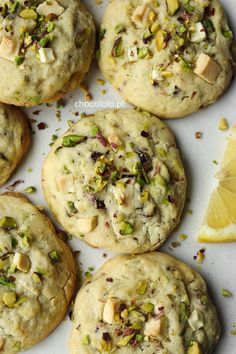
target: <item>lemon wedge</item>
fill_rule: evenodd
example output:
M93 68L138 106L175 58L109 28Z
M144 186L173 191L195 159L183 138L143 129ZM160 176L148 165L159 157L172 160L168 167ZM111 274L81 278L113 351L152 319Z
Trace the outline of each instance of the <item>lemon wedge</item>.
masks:
M236 125L231 130L220 171L215 175L218 180L218 185L211 195L206 214L205 216L198 235L198 241L201 242L217 243L224 242L231 242L236 241Z

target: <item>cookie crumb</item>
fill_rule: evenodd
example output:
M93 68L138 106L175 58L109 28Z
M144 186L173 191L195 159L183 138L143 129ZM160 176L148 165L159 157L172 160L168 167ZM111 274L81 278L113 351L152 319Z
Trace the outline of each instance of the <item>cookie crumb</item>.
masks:
M203 133L199 131L197 132L195 132L195 138L197 139L201 139L203 135Z

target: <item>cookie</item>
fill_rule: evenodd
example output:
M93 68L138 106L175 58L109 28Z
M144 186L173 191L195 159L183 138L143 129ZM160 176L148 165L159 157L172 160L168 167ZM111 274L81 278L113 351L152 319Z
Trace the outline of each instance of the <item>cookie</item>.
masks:
M140 253L155 249L162 244L178 223L185 200L186 180L183 165L172 134L167 126L154 116L133 110L107 110L97 112L93 115L83 118L58 139L53 146L44 163L42 172L44 194L50 208L61 225L71 234L78 237L94 247L103 247L114 252L135 253Z
M224 11L218 0L193 0L189 1L179 0L162 0L158 1L138 0L111 0L105 12L101 27L100 38L100 67L105 76L118 91L125 100L160 117L169 118L176 118L185 116L207 106L217 100L222 93L228 86L232 78L233 62L230 49L232 41L232 33L229 29Z
M0 74L1 78L0 87L0 102L22 106L31 106L60 99L68 92L78 87L85 74L88 70L92 59L95 41L95 29L93 20L83 4L78 0L26 1L22 0L15 2L11 2L4 0L0 10Z
M15 193L7 193L0 195L0 303L1 310L0 321L0 350L2 354L16 353L34 345L47 336L63 319L75 287L75 263L69 248L57 235L52 224L47 217L43 214L22 195Z
M69 342L70 354L102 353L109 352L122 354L139 353L151 354L155 353L162 354L210 354L219 338L220 328L215 308L208 296L205 282L200 275L185 264L163 253L153 252L141 255L117 257L109 261L95 273L91 280L84 285L79 292L76 299L73 312L73 324Z
M26 118L24 116L16 107L3 104L0 103L0 186L2 186L10 177L13 172L28 149L30 144L30 132L29 125Z

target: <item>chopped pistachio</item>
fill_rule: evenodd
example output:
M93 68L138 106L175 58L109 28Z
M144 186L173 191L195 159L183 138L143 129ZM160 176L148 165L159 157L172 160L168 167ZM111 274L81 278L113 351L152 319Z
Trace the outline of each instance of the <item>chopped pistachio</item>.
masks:
M90 336L89 335L85 335L82 339L82 344L85 345L86 345L90 344Z
M115 41L114 46L113 44L112 55L114 57L118 57L122 56L124 52L123 41L122 37L118 37Z
M192 342L191 342L189 347L187 351L187 354L203 354L201 347L199 343L195 341L194 341Z
M143 314L136 310L132 310L131 312L130 310L130 315L136 319L137 320L143 322L145 321L145 316Z
M189 237L185 234L181 234L179 237L179 239L182 241L184 241Z
M118 347L123 347L127 346L131 339L134 337L135 333L133 333L129 335L121 338L117 344Z
M146 303L140 306L140 308L146 312L149 313L153 312L154 308L154 305L151 303Z
M61 258L59 254L56 250L52 250L54 251L51 251L48 255L52 261L57 262L57 263L61 261Z
M222 130L223 131L228 129L228 123L226 119L225 118L221 118L219 121L218 126L219 130Z
M166 47L166 31L165 31L161 29L157 31L156 36L156 42L157 50L160 51Z
M1 276L0 277L0 285L1 285L11 288L16 288L16 285L7 279Z
M24 8L26 9L21 10L19 14L19 16L23 18L29 20L27 19L36 20L38 16L37 13L33 10L35 9L28 8Z
M155 182L159 185L163 187L166 187L166 180L161 175L157 175L155 178Z
M84 29L80 31L76 37L75 42L76 46L79 48L81 48L85 42L87 38L87 33L86 29Z
M16 270L16 264L14 264L12 263L8 270L8 274L13 274Z
M139 282L136 289L136 293L139 295L144 295L146 292L148 288L148 283L144 280L143 280Z
M41 278L39 274L35 273L33 273L32 276L33 281L37 283L41 283Z
M86 141L87 139L87 137L85 136L73 135L63 136L63 141L62 145L65 147L74 147L79 144Z
M73 201L68 201L67 204L71 212L75 213L79 212L78 211L75 206Z
M15 62L18 67L20 65L24 62L25 58L24 56L23 56L16 56L15 58Z
M118 34L122 32L125 32L126 28L125 29L125 25L121 24L117 24L115 28L116 33Z
M120 229L120 234L123 235L129 235L133 233L134 232L134 228L133 225L128 222L123 222Z
M7 217L3 217L0 221L0 228L6 229L8 230L12 229L16 229L17 228L17 224L15 220L15 219L5 216Z
M167 4L167 10L169 15L172 16L178 11L180 5L178 1L179 0L166 0Z
M36 192L37 190L34 186L30 186L24 189L25 194L26 193L31 194Z
M140 343L144 341L144 336L140 334L136 334L136 337L135 338L139 341L137 342L141 342Z
M18 307L23 303L27 301L27 298L25 297L19 297L16 301L14 305L14 307Z
M143 322L139 321L134 321L136 322L133 322L131 326L130 327L130 328L135 330L139 330L143 328Z
M221 295L225 297L231 297L232 295L232 293L230 291L223 288L221 290Z
M6 306L10 308L13 308L16 301L16 293L14 292L5 292L3 295L3 301Z
M226 30L224 31L222 31L223 36L228 39L232 39L233 37L232 31Z
M149 49L146 47L142 47L144 48L139 48L138 51L138 58L142 59L146 57L150 54Z

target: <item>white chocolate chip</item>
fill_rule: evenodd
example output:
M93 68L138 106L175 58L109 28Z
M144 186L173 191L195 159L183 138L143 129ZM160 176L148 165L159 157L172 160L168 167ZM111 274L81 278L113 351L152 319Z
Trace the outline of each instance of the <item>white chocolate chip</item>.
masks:
M118 299L114 298L109 298L105 304L103 311L103 318L104 322L111 324L113 324L116 322L115 319L115 315L117 311L120 304L120 302Z
M6 37L8 36L3 36L0 46L0 57L10 61L14 61L16 56L18 55L20 48L20 42L18 42L12 38Z
M217 62L215 61L209 56L203 53L201 53L198 58L196 64L194 71L194 73L207 82L211 84L215 83L216 80L221 70L221 69Z
M195 310L191 313L191 314L188 320L188 322L193 331L197 331L198 330L204 326L203 315L199 311Z
M86 234L95 229L98 223L98 217L96 216L91 216L93 217L83 218L79 219L78 222L78 227L81 234Z
M148 14L150 10L146 5L140 5L139 7L138 5L134 12L131 18L132 22L138 27L143 27L145 24L147 20Z
M47 64L51 63L56 60L55 59L54 53L52 48L43 48L43 47L39 49L39 51L40 61L45 64Z
M75 189L73 177L72 175L62 175L57 178L57 186L60 192L65 193L74 193L75 191Z
M160 69L158 66L154 66L152 70L152 72L151 76L152 80L157 82L165 80L164 79L164 78Z
M204 27L201 22L199 22L190 27L191 36L190 41L194 43L198 43L206 39L206 32Z
M47 16L50 14L55 14L55 15L59 16L65 11L64 7L60 6L56 0L51 0L53 1L45 1L37 7L36 12L40 15Z
M165 318L163 315L162 317L158 319L152 318L147 322L146 323L144 330L144 335L150 337L157 337L162 336L165 324Z
M17 252L16 252L13 259L13 263L17 268L19 270L26 273L29 270L30 266L30 262L29 257L21 253Z

